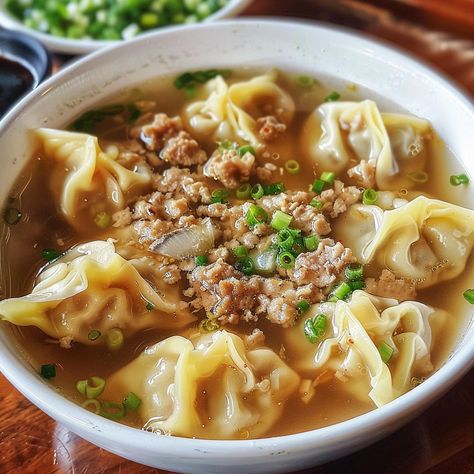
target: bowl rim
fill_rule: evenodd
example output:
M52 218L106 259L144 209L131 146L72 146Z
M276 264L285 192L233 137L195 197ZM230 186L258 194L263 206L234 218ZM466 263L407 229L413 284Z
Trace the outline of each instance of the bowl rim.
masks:
M175 436L160 436L116 423L88 412L56 392L52 387L33 375L18 358L7 354L7 350L0 348L0 367L7 379L28 399L52 417L67 426L73 426L81 436L91 430L101 431L104 438L109 440L126 439L130 451L141 452L146 451L165 452L171 456L182 456L184 448L195 456L222 455L228 459L241 457L254 458L267 454L278 454L279 445L296 453L316 447L329 446L335 442L348 441L364 434L368 430L377 430L400 419L408 419L421 405L425 409L463 377L474 364L474 341L469 345L464 337L463 342L441 367L422 384L384 406L348 420L321 428L288 435L247 440L221 440L193 439ZM348 28L311 21L253 18L225 21L208 24L199 24L188 27L196 30L236 27L241 25L286 28L317 28L323 33L334 34L349 41L354 41L379 53L385 53L409 66L417 68L417 72L437 83L453 96L474 120L474 104L469 96L443 74L411 55L392 45ZM0 135L12 124L16 116L51 88L74 76L75 71L92 64L113 53L114 49L127 47L154 38L158 40L161 36L178 34L179 26L152 32L111 48L98 51L73 63L49 79L20 101L0 122ZM467 334L472 329L472 322L465 330ZM63 406L65 410L58 410L58 404Z
M52 52L67 54L84 54L93 52L99 49L111 47L131 40L117 40L71 39L58 37L47 33L43 33L32 28L26 26L19 20L12 15L5 7L5 0L0 0L0 25L8 29L22 32L32 36L42 43ZM214 21L227 18L238 15L242 11L250 4L252 0L230 0L228 4L218 10L200 22L204 24ZM194 26L193 25L177 25L163 26L153 30L149 30L139 36L152 32L170 29L170 28Z

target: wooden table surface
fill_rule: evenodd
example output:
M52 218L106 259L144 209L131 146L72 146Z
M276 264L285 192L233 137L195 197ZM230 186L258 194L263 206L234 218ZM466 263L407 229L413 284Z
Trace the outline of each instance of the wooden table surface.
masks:
M441 69L474 96L474 4L472 0L373 0L364 2L353 0L256 0L243 15L289 16L324 21L351 27L396 44ZM457 386L415 420L391 436L363 450L341 459L305 472L320 473L358 472L371 473L474 473L474 371L470 371ZM164 472L133 463L100 449L76 436L44 414L29 402L0 374L0 474L97 473L160 473ZM64 58L55 58L58 63L64 62ZM421 4L421 9L412 4Z

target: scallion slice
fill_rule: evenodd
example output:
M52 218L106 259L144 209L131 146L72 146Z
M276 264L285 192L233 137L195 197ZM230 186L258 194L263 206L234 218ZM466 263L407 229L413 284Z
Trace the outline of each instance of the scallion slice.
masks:
M300 170L300 166L299 162L293 159L291 160L286 161L284 166L287 172L291 174L297 174Z
M362 280L364 276L364 272L363 267L361 264L357 263L353 263L348 265L345 267L345 274L346 278L350 281Z
M353 281L349 281L348 283L352 291L363 289L365 288L366 284L364 280L357 280Z
M377 193L374 189L370 188L364 190L362 197L363 204L369 205L373 205L376 203L377 199Z
M112 329L108 331L106 337L107 347L111 350L118 350L122 348L124 344L124 338L122 330L119 328L112 328Z
M280 182L278 183L274 183L267 185L264 186L264 194L267 195L276 195L281 193L285 191L285 187L284 183Z
M145 307L148 311L152 311L156 308L155 307L152 303L148 301L145 306Z
M99 401L94 399L87 399L80 405L84 408L96 414L100 414L101 405Z
M317 249L319 245L319 237L315 235L313 235L304 238L304 245L307 250L311 252Z
M238 258L235 264L235 268L246 275L249 276L255 273L255 265L253 259L247 256L248 257L244 257Z
M407 174L407 177L412 181L418 184L422 184L426 183L429 179L429 175L426 172L422 171L414 171L416 172L411 172Z
M276 239L278 246L282 248L282 249L289 250L292 248L294 241L294 236L292 232L288 229L283 229L278 232Z
M268 216L265 210L256 205L252 204L249 208L246 214L246 221L250 228L252 228L258 224L266 223L268 219Z
M301 313L305 312L306 311L310 308L310 304L306 300L302 299L297 304L297 310Z
M123 405L127 411L128 410L134 411L138 409L141 403L141 399L133 392L131 392L124 398L123 403Z
M323 314L317 314L314 318L306 320L304 324L304 333L308 341L313 344L317 343L323 336L326 331L327 323L327 317Z
M321 174L320 179L321 180L326 183L330 185L334 184L334 183L336 176L334 172L330 172L326 171Z
M309 88L313 86L315 83L316 82L315 79L309 76L305 75L301 75L296 78L296 83L300 86L305 88Z
M219 329L219 325L217 321L214 320L209 318L206 318L201 321L199 325L199 329L200 333L204 334L208 333L213 332Z
M473 305L474 305L474 289L467 289L463 294L464 297L466 301Z
M283 251L285 252L280 253L277 258L277 262L279 266L285 269L289 269L293 268L295 262L295 258L293 254L292 253L288 251Z
M110 225L111 221L111 217L107 212L103 211L98 213L97 213L94 218L94 223L95 221L96 226L102 229L105 229Z
M315 198L313 198L310 202L309 204L313 207L319 210L320 210L324 207L324 203L321 201Z
M279 231L288 228L291 222L293 217L292 216L281 211L280 210L276 210L274 214L270 223L271 227L276 230Z
M252 192L252 187L250 183L243 183L236 191L236 197L241 200L244 200L250 197Z
M313 182L311 189L314 192L319 195L323 190L326 183L323 180L319 179L315 179Z
M394 352L394 349L384 341L382 341L377 347L378 350L383 362L388 363L392 356Z
M328 296L328 301L333 302L345 299L351 292L351 288L348 283L344 282L340 282L334 286Z
M259 182L252 187L251 194L252 198L256 200L261 198L264 194L264 189L263 187Z
M450 176L450 184L454 186L458 186L462 184L466 184L465 185L469 184L469 177L465 174L462 174L458 175L454 175Z
M76 384L76 390L84 396L89 399L94 399L100 396L104 390L106 382L103 378L97 376L93 376L88 379L78 381Z
M4 221L9 225L16 225L21 219L22 215L21 211L15 208L11 207L7 207L4 211Z
M248 251L246 247L242 245L236 247L232 250L234 255L239 258L241 257L245 257L248 255Z
M229 192L227 189L221 188L222 189L217 189L212 192L211 195L211 203L216 203L225 204L227 203L227 199L229 196Z
M41 376L45 379L50 379L56 377L56 365L54 364L43 364L45 365L41 365L40 372Z
M339 100L341 98L340 94L336 91L334 91L324 98L325 103L326 102L331 102Z
M115 421L124 418L126 414L126 410L123 404L119 404L117 403L105 401L101 403L100 410L99 414L104 417Z
M250 145L245 145L238 148L238 150L239 156L242 157L247 153L249 153L255 156L256 154L255 149Z
M61 256L61 254L59 251L52 249L44 249L41 254L44 261L45 260L47 262L51 262L55 260Z
M199 255L195 257L195 264L198 266L206 266L208 263L208 259L206 255Z
M93 329L95 330L91 330L88 334L88 338L90 341L94 341L98 339L101 335L101 333L99 330Z

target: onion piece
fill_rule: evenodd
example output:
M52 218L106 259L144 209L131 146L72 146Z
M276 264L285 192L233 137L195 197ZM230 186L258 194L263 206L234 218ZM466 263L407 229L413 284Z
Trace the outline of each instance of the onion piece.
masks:
M215 235L215 229L210 219L206 218L200 225L195 225L188 228L183 228L167 233L152 243L149 248L153 252L177 259L181 259L195 256L206 253L210 249L214 247Z

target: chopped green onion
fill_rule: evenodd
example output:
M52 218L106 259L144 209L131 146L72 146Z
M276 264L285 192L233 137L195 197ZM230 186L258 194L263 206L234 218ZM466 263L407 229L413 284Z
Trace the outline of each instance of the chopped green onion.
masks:
M326 183L330 185L334 184L334 183L336 176L334 172L330 172L326 171L321 174L320 179L321 180Z
M246 257L248 254L247 248L244 246L243 245L233 248L233 254L237 257Z
M54 364L44 364L46 365L41 365L40 373L43 378L48 379L54 378L56 375L56 365Z
M138 409L141 403L141 399L133 392L131 392L124 398L123 402L123 406L124 406L126 410L130 410L134 411Z
M217 321L214 320L209 318L205 318L200 322L199 327L199 332L203 334L213 332L219 329L219 325Z
M279 210L276 210L274 214L270 223L271 227L276 230L279 231L288 228L291 222L293 217L290 215L283 212Z
M300 164L295 160L294 159L286 161L284 166L287 172L291 174L297 174L300 170Z
M152 311L156 308L155 307L152 303L148 301L145 306L148 311Z
M294 242L294 233L289 229L283 229L278 232L278 233L276 237L276 240L279 247L286 250L291 250L292 247Z
M195 264L198 266L206 266L208 263L208 259L206 255L199 255L195 257Z
M238 147L237 143L233 142L229 140L225 140L221 142L217 142L218 146L219 144L219 149L222 151L226 150L237 149Z
M188 85L190 86L186 86L184 89L185 92L187 97L190 98L194 97L197 93L197 87L194 85Z
M238 150L239 156L242 157L247 153L249 153L255 156L256 154L254 148L250 145L245 145L238 148Z
M368 205L372 205L376 203L377 199L377 192L373 189L371 188L367 188L369 189L365 189L362 196L362 200L364 204Z
M348 296L351 292L351 287L345 282L340 282L334 286L328 296L328 301L333 302L334 302L338 300L342 300Z
M383 363L388 363L392 356L394 352L394 349L384 341L382 341L378 346L377 348L382 359Z
M246 221L250 228L253 228L255 225L265 223L267 222L268 216L265 210L256 205L252 204L249 208L246 214Z
M461 174L459 175L454 175L450 176L450 181L451 185L456 186L458 186L462 184L469 184L469 177L465 174Z
M306 300L302 299L297 304L297 310L301 313L302 313L306 311L310 308L310 304Z
M111 350L118 350L122 348L124 344L124 338L122 330L119 328L112 328L112 329L108 331L106 336L107 338L107 347Z
M318 335L318 339L322 337L326 331L327 325L327 318L325 314L320 313L313 317L313 326Z
M295 258L293 254L292 253L288 251L284 251L278 255L277 260L278 265L285 269L289 269L293 267L295 262Z
M274 183L267 185L264 186L264 194L267 195L276 195L281 193L285 191L285 187L284 183L280 182L278 183Z
M419 184L422 184L427 182L429 178L429 176L426 172L422 171L415 171L417 172L412 172L407 174L407 177L412 181Z
M133 104L129 104L127 107L128 112L129 114L129 118L128 120L130 124L131 124L135 123L138 118L140 117L141 113L139 109Z
M46 262L51 262L55 260L61 256L61 254L59 251L52 249L44 249L42 252L42 256L43 260L48 261Z
M16 225L20 220L22 216L22 215L21 211L17 209L12 207L9 207L5 209L4 214L4 221L9 225Z
M303 75L296 78L296 82L299 86L307 88L312 87L315 83L314 77L313 79L312 77L305 75Z
M466 301L470 302L469 303L474 305L474 289L467 289L463 294L464 297Z
M319 210L320 210L324 207L324 203L321 201L315 198L313 198L310 202L309 204L313 207Z
M231 70L217 70L213 69L211 70L197 71L193 73L187 72L182 74L175 79L174 84L177 89L183 89L188 86L193 85L196 83L201 84L206 82L214 78L219 75L227 77L231 74Z
M101 405L99 401L94 399L89 399L84 401L81 405L81 406L89 411L91 411L96 414L100 414ZM89 409L93 407L93 410Z
M238 259L237 260L235 264L235 268L246 275L249 276L255 273L255 266L254 262L251 257L246 256L248 257L242 257Z
M365 288L366 284L364 280L356 280L354 281L349 281L348 283L351 289L351 291L360 290Z
M319 245L319 237L314 235L307 237L304 238L304 245L307 250L311 252L317 249Z
M353 263L348 265L345 267L345 274L346 278L350 281L362 280L364 276L364 272L363 267L361 264L357 263Z
M252 192L252 186L248 183L243 183L236 191L236 197L241 200L244 200L250 197Z
M102 377L94 376L85 380L81 380L76 383L76 390L84 396L89 399L94 399L100 396L104 390L106 382Z
M112 402L101 402L101 408L99 414L102 416L111 420L119 420L123 418L126 414L126 410L123 404L120 404Z
M91 330L88 334L88 339L92 341L94 341L98 339L101 335L100 331L93 329L95 330Z
M107 212L103 211L95 215L94 220L96 226L102 229L106 228L110 225L111 221L111 217Z
M326 183L323 180L319 179L315 179L313 182L311 189L314 192L319 195L323 190Z
M226 204L230 193L227 189L221 188L222 189L217 189L212 192L211 197L211 203L215 203Z
M338 92L334 91L324 98L325 103L326 102L331 102L339 100L341 96L340 95Z
M304 324L304 333L307 339L310 343L314 344L320 340L326 331L327 323L327 317L323 314L317 314L314 318L306 320Z
M251 194L252 198L256 200L261 198L264 194L264 189L262 185L258 183L252 187Z

